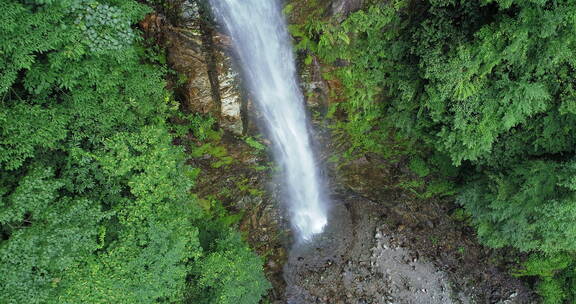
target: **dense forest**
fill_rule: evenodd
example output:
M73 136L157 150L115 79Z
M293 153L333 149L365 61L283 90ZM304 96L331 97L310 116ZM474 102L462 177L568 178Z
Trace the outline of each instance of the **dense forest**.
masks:
M182 149L173 145L167 118L178 110L165 82L166 66L155 64L134 26L151 9L134 1L8 1L0 2L5 18L0 27L1 80L0 91L2 98L0 152L1 178L0 225L0 303L256 303L269 286L262 273L262 262L230 227L202 209L190 191L199 172L184 164L185 156Z
M263 272L263 259L254 252L220 209L207 208L198 201L196 181L204 172L187 164L185 149L173 143L184 132L202 141L205 137L197 122L174 125L182 115L180 101L166 83L171 72L161 49L145 40L137 23L163 1L104 0L2 0L0 6L3 15L0 36L0 303L258 303L271 287ZM526 278L546 304L576 303L576 2L569 0L371 0L347 16L325 16L323 1L307 1L304 21L289 25L303 67L318 59L329 69L324 76L341 84L327 114L333 120L332 131L348 144L347 157L373 152L393 161L402 158L425 181L430 195L453 197L484 246L517 252L519 259L511 274ZM301 0L288 1L284 14L303 14Z
M374 1L362 10L351 14L342 23L321 19L319 14L291 30L299 42L297 47L341 67L332 73L341 80L346 101L336 105L348 115L339 125L353 143L351 153L369 151L386 155L405 154L411 157L411 168L423 176L432 175L445 182L429 185L437 193L457 191L456 199L464 208L482 243L493 248L511 247L531 255L514 273L520 276L539 276L536 291L549 303L576 303L576 131L576 5L573 1L506 0L462 1L457 0L397 1Z

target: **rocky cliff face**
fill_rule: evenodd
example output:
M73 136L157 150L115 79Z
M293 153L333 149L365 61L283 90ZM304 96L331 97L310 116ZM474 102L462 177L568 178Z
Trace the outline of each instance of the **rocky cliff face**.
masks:
M158 12L148 16L141 24L148 38L153 38L166 49L169 66L178 74L174 86L182 105L182 110L189 113L210 114L216 118L221 128L235 135L245 135L249 130L256 131L255 124L250 121L259 117L254 107L241 89L240 77L233 67L229 39L214 26L204 0L171 0L164 8L162 13ZM311 107L326 106L328 85L320 76L320 66L316 63L302 70L303 90ZM316 5L323 7L327 15L339 16L342 18L361 7L363 0L322 0ZM304 6L297 3L302 0L294 0L296 6Z
M175 0L169 4L164 14L156 13L150 15L140 24L148 37L153 38L166 49L167 60L169 65L177 74L177 79L173 85L182 104L182 110L189 113L210 114L217 119L219 127L236 135L241 135L245 133L246 116L244 112L246 100L240 89L239 75L232 70L232 61L229 55L230 45L226 43L227 39L222 33L218 33L209 21L210 17L195 0Z
M240 89L240 82L239 75L233 67L233 63L231 59L224 50L228 48L217 42L215 51L216 65L216 71L218 75L218 83L220 95L220 123L223 128L237 135L246 133L247 114L246 112L248 100L243 95ZM221 40L217 35L215 41L220 42Z
M185 76L185 84L183 85L184 107L186 111L206 114L211 113L215 114L217 110L216 103L212 94L212 89L210 81L210 73L203 52L201 34L196 32L181 30L177 28L171 28L171 30L166 32L166 43L168 47L168 54L167 58L170 65L173 69Z
M169 66L178 74L174 86L182 105L182 110L189 113L210 114L216 118L221 128L235 135L245 135L249 130L256 131L255 124L250 121L259 117L255 109L241 89L240 77L233 67L229 39L214 26L204 0L171 0L164 8L162 13L158 12L148 16L141 24L148 38L153 38L166 49ZM317 62L303 70L303 90L310 105L316 107L326 106L328 86L321 76L319 66ZM364 0L322 0L316 5L323 7L327 15L331 15L343 17L360 8ZM302 0L294 0L296 6L304 6L297 3Z

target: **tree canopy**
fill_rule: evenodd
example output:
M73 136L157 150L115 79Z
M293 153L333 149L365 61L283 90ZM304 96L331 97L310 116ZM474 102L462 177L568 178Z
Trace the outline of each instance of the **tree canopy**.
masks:
M167 119L174 110L172 98L165 88L166 67L151 64L145 55L139 32L134 26L150 9L133 0L91 1L46 0L26 1L8 0L0 2L5 19L0 25L0 220L0 303L170 303L192 301L196 303L253 303L265 293L269 285L263 275L262 262L232 230L225 226L214 226L221 237L200 241L200 236L212 220L200 207L190 191L197 172L184 163L185 156L181 148L173 145ZM232 274L222 269L235 269ZM229 286L244 286L240 290Z
M391 134L400 138L409 146L404 149L432 163L440 156L451 160L452 166L445 166L438 173L446 177L450 167L460 168L456 180L461 183L457 200L471 216L479 237L486 245L498 248L510 246L522 251L535 253L542 265L551 265L544 261L559 256L574 257L576 240L576 190L575 186L576 100L576 2L568 0L478 0L472 1L450 0L397 1L371 1L363 10L353 13L341 22L319 16L291 29L299 42L299 48L319 57L326 63L335 63L339 68L333 73L342 83L346 101L337 106L347 114L346 121L339 126L347 132L354 151L368 151L386 155ZM550 304L576 301L573 272L563 272L555 282L551 276L538 288ZM549 290L561 290L560 296L551 297Z

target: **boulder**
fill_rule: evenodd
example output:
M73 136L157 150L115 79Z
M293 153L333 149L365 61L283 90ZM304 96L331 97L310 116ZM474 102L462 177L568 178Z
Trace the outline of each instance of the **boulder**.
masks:
M193 0L185 0L180 4L179 21L180 25L189 28L194 27L199 28L199 21L201 17L200 13L200 9L198 3Z
M166 27L165 33L167 49L167 59L171 67L185 78L185 83L183 87L184 109L189 112L196 112L204 114L210 113L214 113L217 107L213 99L208 67L202 45L202 38L200 33L193 29L186 28Z
M328 12L330 16L334 16L338 15L344 17L348 16L351 13L358 10L362 7L363 0L333 0L330 5Z

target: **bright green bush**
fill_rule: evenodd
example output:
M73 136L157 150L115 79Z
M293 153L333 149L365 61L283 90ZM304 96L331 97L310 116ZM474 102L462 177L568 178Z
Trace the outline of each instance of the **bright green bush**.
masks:
M191 290L192 291L188 299L187 303L214 304L257 303L271 286L262 273L262 259L256 256L245 246L237 233L227 230L219 225L212 226L217 227L219 236L211 239L209 244L203 247L207 250L206 257L200 262L195 264L192 272L197 283Z
M553 255L534 254L530 256L528 260L524 262L521 268L516 271L515 275L520 276L538 276L541 278L536 287L536 291L545 298L543 304L552 304L573 303L576 301L576 259L573 254L560 253Z
M527 161L514 167L508 171L487 172L478 180L467 184L458 199L473 216L473 221L478 229L478 236L483 242L492 247L498 248L506 246L512 246L523 251L542 251L552 254L561 251L576 251L576 185L573 180L576 175L576 165L572 162L564 164L551 161Z
M415 157L410 160L409 164L409 168L416 174L421 177L425 177L429 175L430 173L430 169L422 158L418 157Z
M73 23L81 29L85 37L84 41L91 52L95 53L112 50L119 50L130 46L136 36L131 28L132 20L125 14L122 8L111 6L107 4L102 4L88 0L74 2L72 9L77 17ZM135 14L136 17L141 14Z

